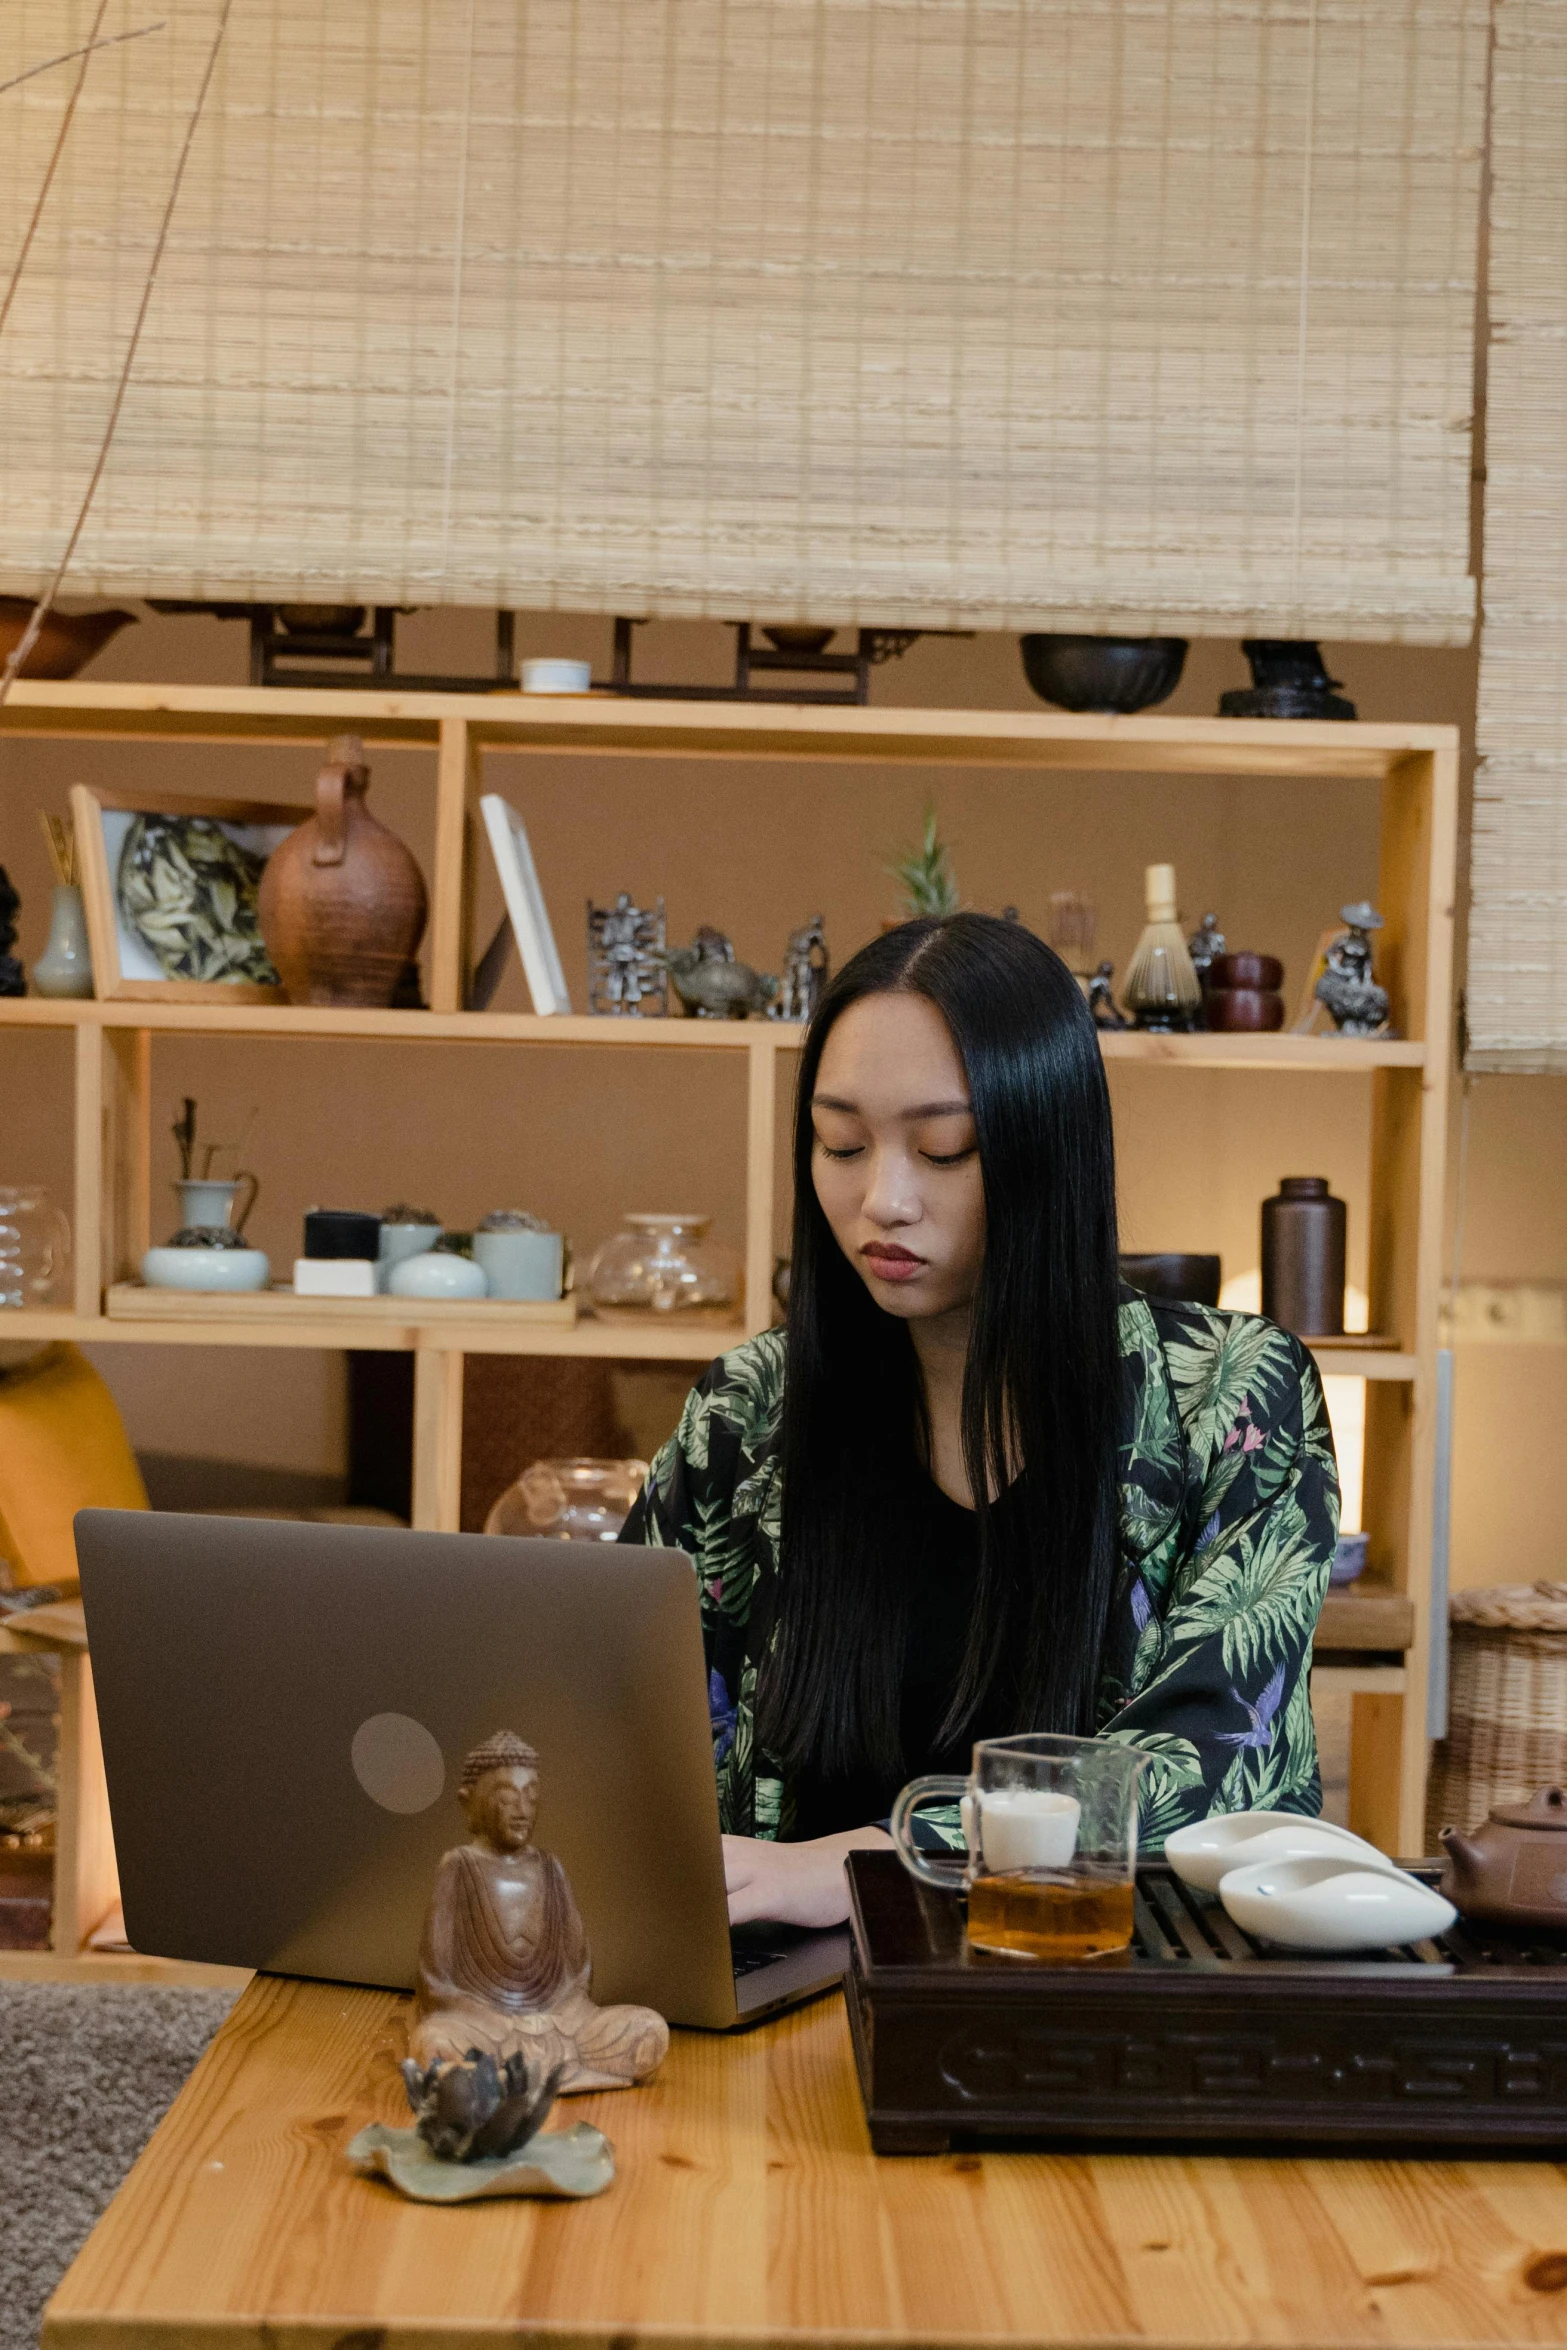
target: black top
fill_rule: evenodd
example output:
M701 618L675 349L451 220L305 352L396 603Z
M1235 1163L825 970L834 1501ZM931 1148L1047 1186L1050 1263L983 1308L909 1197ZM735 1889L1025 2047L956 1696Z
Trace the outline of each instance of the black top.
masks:
M864 1768L832 1778L810 1768L796 1778L793 1840L805 1840L885 1821L898 1790L912 1778L929 1773L968 1774L974 1737L983 1734L999 1735L1015 1726L988 1698L977 1711L975 1724L944 1745L937 1737L952 1700L967 1641L979 1566L976 1513L954 1502L921 1471L911 1515L917 1535L910 1548L908 1636L902 1683L901 1731L905 1768L890 1779Z

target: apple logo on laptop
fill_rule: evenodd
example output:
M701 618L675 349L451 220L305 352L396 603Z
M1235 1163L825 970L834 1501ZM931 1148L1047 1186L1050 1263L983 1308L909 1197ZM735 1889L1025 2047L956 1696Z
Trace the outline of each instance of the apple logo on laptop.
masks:
M415 1718L396 1712L383 1712L368 1717L355 1731L349 1751L353 1772L365 1793L380 1807L397 1814L416 1814L429 1808L442 1795L446 1774L442 1749L428 1729Z

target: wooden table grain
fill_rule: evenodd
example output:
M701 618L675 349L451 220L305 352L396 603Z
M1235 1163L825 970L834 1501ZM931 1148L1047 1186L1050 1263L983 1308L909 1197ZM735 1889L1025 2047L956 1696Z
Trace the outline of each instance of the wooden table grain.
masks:
M1545 2161L1396 2161L999 2153L879 2160L870 2153L837 1995L743 2037L678 2034L663 2073L648 2089L570 2100L567 2114L596 2121L614 2138L620 2175L602 2200L578 2205L513 2202L445 2209L408 2205L343 2162L343 2145L367 2119L399 2119L404 2001L387 1994L258 1977L245 1994L49 2304L43 2350L453 2350L527 2343L690 2346L986 2344L1196 2346L1455 2346L1567 2342L1567 2171Z

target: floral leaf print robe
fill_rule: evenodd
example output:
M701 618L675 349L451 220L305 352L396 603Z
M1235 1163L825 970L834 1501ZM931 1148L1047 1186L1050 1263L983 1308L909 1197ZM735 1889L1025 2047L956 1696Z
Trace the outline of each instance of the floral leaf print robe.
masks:
M1332 1441L1316 1368L1302 1344L1267 1320L1123 1293L1119 1316L1124 1388L1120 1447L1120 1557L1107 1626L1096 1735L1137 1746L1151 1759L1141 1781L1141 1843L1156 1851L1176 1828L1212 1814L1264 1807L1315 1815L1321 1799L1308 1684L1311 1646L1338 1531L1339 1498ZM780 1569L780 1428L785 1335L771 1330L720 1358L690 1394L677 1431L659 1453L620 1539L683 1549L695 1562L700 1584L721 1818L725 1832L771 1838L790 1834L793 1804L785 1775L756 1744L754 1718L760 1644Z

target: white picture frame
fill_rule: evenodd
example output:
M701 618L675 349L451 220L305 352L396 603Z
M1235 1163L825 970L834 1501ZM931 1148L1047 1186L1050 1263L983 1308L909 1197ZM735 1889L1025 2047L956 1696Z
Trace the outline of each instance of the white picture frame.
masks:
M569 1015L572 1009L562 964L540 885L524 821L518 812L501 794L482 795L479 805L535 1013L541 1016Z

